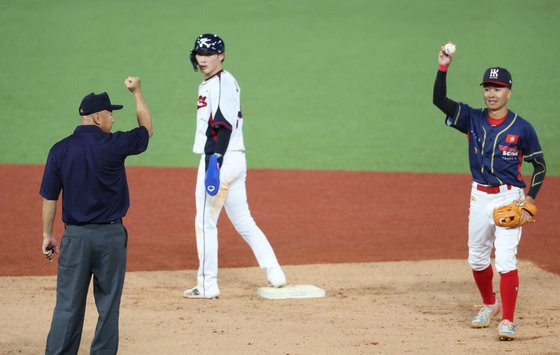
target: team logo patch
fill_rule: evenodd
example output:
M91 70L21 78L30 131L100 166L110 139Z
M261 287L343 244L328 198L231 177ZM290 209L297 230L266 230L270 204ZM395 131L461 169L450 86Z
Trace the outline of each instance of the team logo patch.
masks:
M212 43L210 38L199 38L198 40L199 44L199 47L203 47L210 48L210 47Z
M498 79L498 78L499 69L491 69L490 71L489 78L492 79Z
M506 142L512 144L517 144L518 142L519 136L517 135L507 134L506 138Z
M517 157L519 154L517 147L513 147L501 145L499 145L499 150L502 151L502 156L512 156Z
M197 105L197 109L208 106L206 101L207 97L203 96L199 96L198 99Z

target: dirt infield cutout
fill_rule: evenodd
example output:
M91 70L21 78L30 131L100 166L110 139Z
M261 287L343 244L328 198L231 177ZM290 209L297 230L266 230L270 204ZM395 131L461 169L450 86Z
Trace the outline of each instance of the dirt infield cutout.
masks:
M222 293L219 300L190 300L182 297L183 290L191 285L195 277L195 271L169 271L131 272L127 274L121 309L120 354L364 354L379 353L452 354L483 353L548 354L559 353L560 308L557 296L560 292L560 276L547 272L528 262L520 262L521 284L516 318L518 339L512 342L497 341L496 319L488 329L469 329L471 317L478 311L473 307L479 300L469 267L465 261L453 260L434 261L418 261L287 266L286 271L290 284L313 283L326 290L327 297L314 299L270 300L259 297L256 292L266 281L260 269L254 267L221 269L220 276ZM55 300L55 276L36 277L0 277L1 350L6 354L37 354L43 352ZM96 320L93 298L90 293L80 354L88 354Z

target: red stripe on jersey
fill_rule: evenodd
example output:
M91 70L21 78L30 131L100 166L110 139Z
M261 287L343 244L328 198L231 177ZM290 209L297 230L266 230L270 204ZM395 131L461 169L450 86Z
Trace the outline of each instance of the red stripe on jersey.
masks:
M522 181L521 168L523 160L523 155L520 151L518 158L518 173L517 177L518 181Z
M222 126L227 128L227 129L231 131L232 129L232 127L228 124L224 122L217 122L219 123L215 123L212 127L218 127Z
M213 129L215 125L214 122L214 120L212 114L210 114L209 125L212 129L211 130L212 137L215 143L217 140L217 134L216 130Z

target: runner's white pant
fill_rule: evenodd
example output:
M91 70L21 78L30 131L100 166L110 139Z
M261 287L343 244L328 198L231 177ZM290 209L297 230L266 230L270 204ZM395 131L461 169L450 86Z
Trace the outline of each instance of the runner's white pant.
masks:
M476 188L477 184L473 182L472 186L471 195L468 230L469 236L468 240L469 252L468 261L472 269L479 271L483 270L489 266L492 248L495 247L495 262L496 270L500 273L506 273L517 269L516 262L517 247L521 237L522 231L522 227L512 228L505 228L496 226L493 219L493 212L494 208L506 205L517 199L524 199L524 194L523 189L512 186L510 190L507 189L507 185L501 185L499 193L491 194L481 191Z
M221 209L225 206L226 212L230 220L237 231L249 245L253 252L260 267L265 268L279 267L279 263L271 246L265 235L256 224L250 213L246 193L246 175L247 171L245 153L241 151L227 151L224 157L222 166L220 170L220 188L218 194L211 196L206 193L204 181L205 177L205 155L201 156L198 171L196 189L196 211L195 226L199 265L197 276L197 286L206 295L218 295L219 291L217 278L218 272L218 237L217 224Z

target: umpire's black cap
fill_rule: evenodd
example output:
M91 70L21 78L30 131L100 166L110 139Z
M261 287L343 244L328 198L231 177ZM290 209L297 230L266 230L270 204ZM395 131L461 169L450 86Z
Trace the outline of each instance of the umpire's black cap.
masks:
M115 105L111 104L108 94L105 92L99 94L95 94L92 92L84 97L80 105L79 110L79 114L82 116L90 115L91 114L105 110L111 111L116 110L122 109L124 105Z
M506 87L510 89L512 88L512 78L510 73L507 69L500 67L491 67L485 71L483 76L483 80L480 85L483 86L490 86L492 85Z

